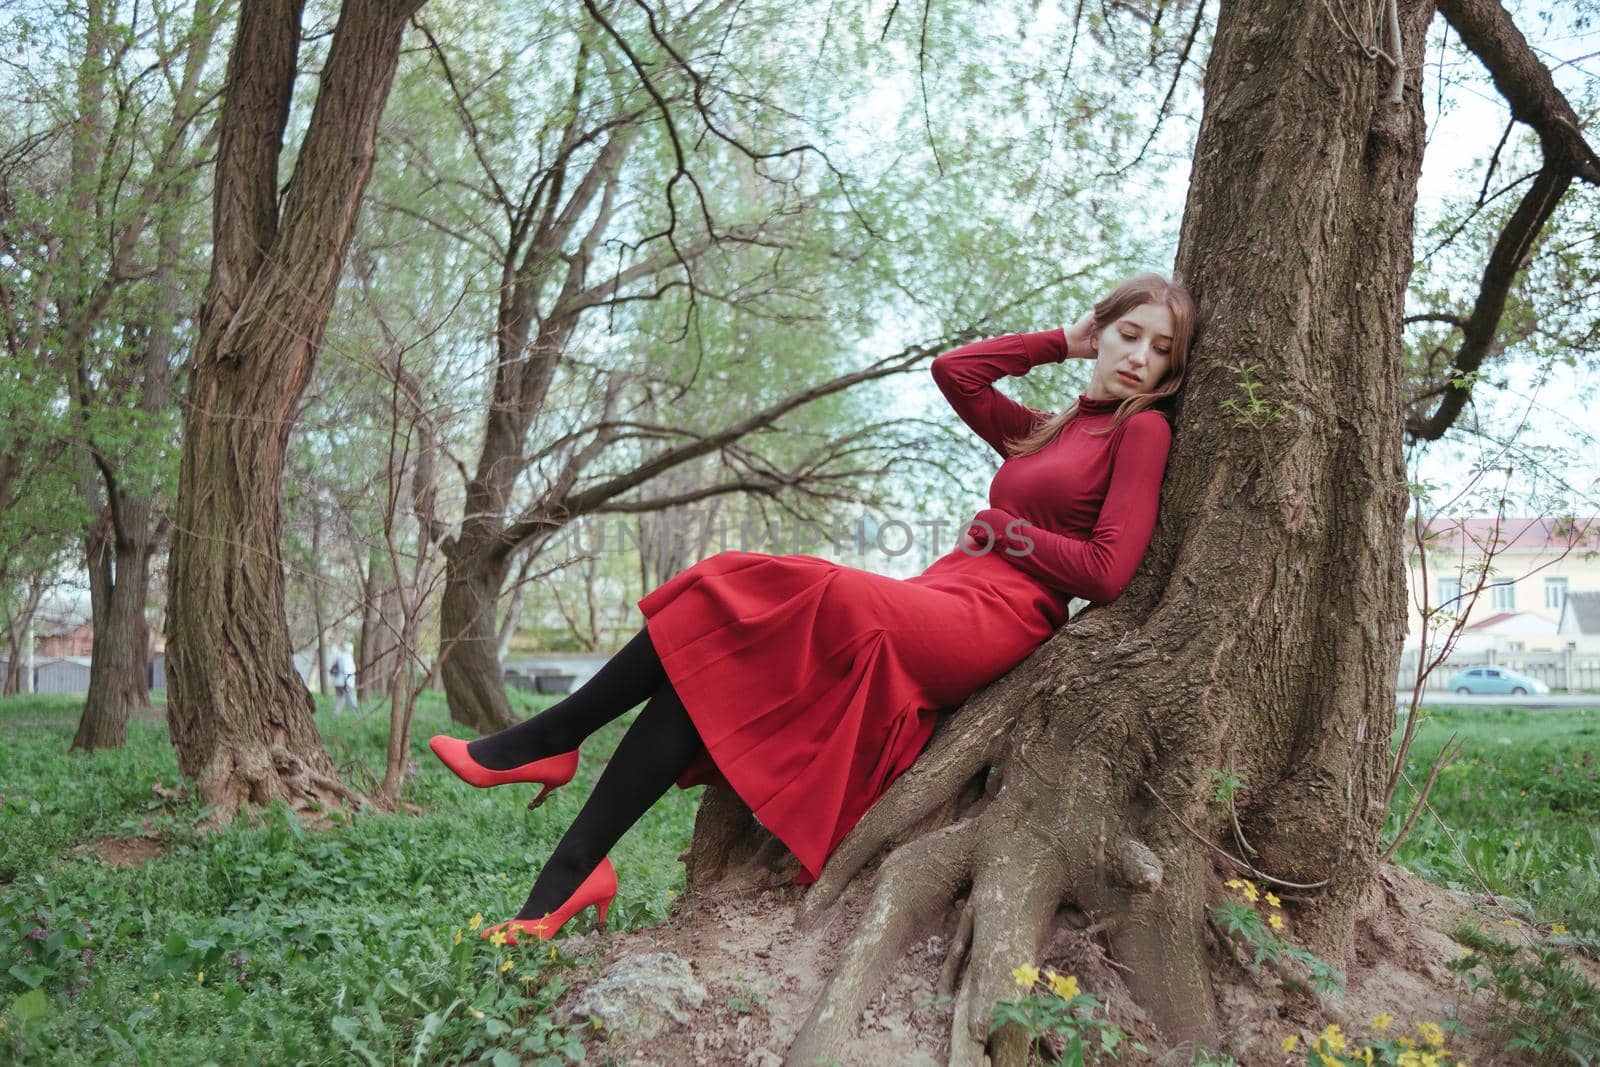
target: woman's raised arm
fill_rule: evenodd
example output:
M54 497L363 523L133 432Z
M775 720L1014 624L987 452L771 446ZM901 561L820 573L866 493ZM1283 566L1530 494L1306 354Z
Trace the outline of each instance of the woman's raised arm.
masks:
M1068 357L1068 343L1063 328L1038 332L1008 335L964 345L934 359L931 369L935 382L962 420L1005 459L1004 439L1024 436L1050 414L1027 407L1004 395L992 384L1004 375L1022 375L1039 364L1059 362Z

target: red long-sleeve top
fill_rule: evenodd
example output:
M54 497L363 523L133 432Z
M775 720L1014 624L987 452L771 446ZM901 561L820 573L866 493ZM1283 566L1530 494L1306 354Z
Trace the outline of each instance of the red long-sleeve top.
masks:
M936 358L931 366L935 382L962 419L1005 460L989 486L989 506L973 518L995 531L991 549L1045 585L1100 604L1115 599L1130 582L1148 546L1154 528L1171 437L1170 423L1159 412L1143 410L1106 435L1095 435L1111 424L1119 402L1078 397L1078 413L1044 449L1027 456L1007 458L1002 441L1025 435L1050 414L1024 406L1001 393L993 384L1004 375L1022 375L1035 366L1065 360L1068 348L1062 328L1039 332L1004 336L963 346Z

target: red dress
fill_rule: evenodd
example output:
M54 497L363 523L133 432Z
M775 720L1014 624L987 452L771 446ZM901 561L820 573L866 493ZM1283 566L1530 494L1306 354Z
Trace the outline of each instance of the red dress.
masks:
M801 882L813 881L831 851L926 745L939 711L950 709L1018 664L1065 621L1071 597L1111 601L1130 580L1151 538L1170 438L1168 421L1157 412L1143 411L1103 438L1087 434L1110 424L1117 403L1079 398L1079 414L1048 446L1033 455L1004 460L990 486L990 506L976 515L995 531L990 550L975 555L957 546L915 577L900 580L810 556L725 550L680 572L637 602L663 666L707 749L679 781L680 786L706 783L730 786L801 862ZM1066 358L1063 330L1002 337L958 348L933 361L933 377L962 419L1003 456L1002 438L1023 435L1046 415L1014 402L992 387L997 378Z

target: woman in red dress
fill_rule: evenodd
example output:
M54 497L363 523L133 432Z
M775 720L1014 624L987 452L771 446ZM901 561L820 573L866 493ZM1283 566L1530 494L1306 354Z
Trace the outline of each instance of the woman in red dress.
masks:
M618 884L606 854L627 829L673 784L716 783L733 789L801 862L801 882L813 881L830 852L925 746L938 716L1017 665L1064 622L1073 596L1104 604L1131 581L1153 531L1171 434L1166 406L1181 388L1196 312L1188 292L1157 274L1144 274L1122 283L1072 328L1001 337L960 347L933 360L933 377L958 414L1004 460L962 542L916 577L900 580L810 556L724 551L681 572L638 601L647 625L577 691L526 722L473 742L437 735L429 745L455 774L477 787L537 781L546 793L572 779L582 739L643 700L645 704L515 918L483 932L550 937L570 916L592 904L603 918ZM1054 414L1027 408L993 388L997 379L1069 357L1095 360L1090 385L1074 403Z

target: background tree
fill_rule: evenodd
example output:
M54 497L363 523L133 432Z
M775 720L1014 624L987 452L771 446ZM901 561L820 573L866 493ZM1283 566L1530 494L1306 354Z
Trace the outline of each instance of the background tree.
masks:
M186 265L196 246L193 219L204 119L214 94L211 47L230 9L226 3L134 5L86 0L68 5L60 20L21 18L25 41L49 40L65 62L24 69L7 94L21 118L12 160L12 261L33 299L10 304L14 355L39 373L73 415L61 432L79 461L77 483L88 515L79 532L95 627L88 696L73 747L87 749L122 744L128 712L147 703L149 570L165 534L164 501L170 479L170 390L178 359Z
M351 0L342 7L321 72L318 91L290 176L280 195L277 176L297 68L302 12L297 0L273 1L242 8L224 86L216 165L212 268L200 309L189 383L170 570L168 724L184 773L195 780L216 821L228 822L242 804L282 799L294 807L347 805L359 799L335 774L313 723L311 698L293 666L285 621L281 485L285 453L296 409L309 380L374 157L373 141L415 0Z

